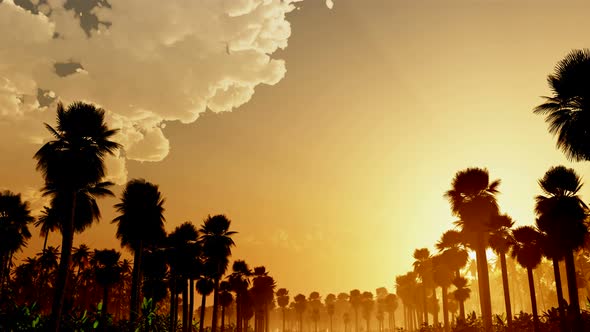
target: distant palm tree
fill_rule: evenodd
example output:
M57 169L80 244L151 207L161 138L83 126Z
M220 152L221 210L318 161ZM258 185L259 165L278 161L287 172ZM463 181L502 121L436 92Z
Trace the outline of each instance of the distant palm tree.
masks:
M565 262L570 302L570 309L574 316L575 329L581 329L582 320L580 313L574 257L574 251L583 246L588 231L585 221L588 215L588 209L581 199L578 194L582 186L582 182L579 176L573 169L562 166L557 166L549 169L539 183L544 195L537 195L536 200L535 212L537 216L537 228L548 236L544 248L553 251L547 254L555 256L554 263L563 255ZM554 272L558 274L558 270L554 267Z
M361 293L358 289L355 289L350 291L349 296L349 301L354 311L355 315L355 332L359 332L358 316L358 312L362 302L362 298Z
M256 309L255 313L256 331L260 331L269 332L269 308L274 298L274 289L276 286L274 279L269 275L264 266L259 267L255 267L253 273L254 277L252 281L253 285L250 291L252 295L253 302Z
M277 303L281 309L282 311L282 332L285 332L285 310L289 303L289 294L287 289L285 288L279 288L276 293Z
M510 229L514 223L511 217L505 214L492 217L491 226L490 226L493 230L488 241L490 246L498 256L500 260L505 303L506 315L509 330L511 331L513 327L512 324L512 314L510 297L509 284L506 261L506 255L509 251L513 243L513 240L510 233Z
M214 216L209 216L204 220L203 224L199 230L204 256L208 264L213 268L212 273L214 284L212 322L211 332L217 332L218 296L219 284L222 277L226 272L231 254L231 247L235 245L231 236L238 232L228 230L232 222L224 215L216 215Z
M306 310L307 302L305 295L301 294L299 294L294 297L295 304L294 306L297 313L299 317L299 328L298 332L302 332L303 330L303 314Z
M241 260L236 260L232 265L232 273L228 277L232 290L236 295L236 332L242 332L245 322L243 311L245 304L245 298L247 297L247 293L249 284L249 277L251 273L250 269L245 261Z
M329 332L333 332L333 316L335 312L335 307L336 297L335 295L330 293L326 296L325 300L324 300L327 313L329 317L330 324L330 328Z
M470 296L471 290L468 286L468 281L466 278L462 277L456 277L452 282L456 289L452 292L453 298L461 304L460 308L464 307L464 303ZM462 315L464 316L465 314L463 311ZM463 322L465 322L465 319L462 319Z
M447 256L452 255L449 251L444 251L439 254L432 257L433 273L433 278L436 285L441 287L442 291L443 318L444 328L445 331L448 332L450 328L448 314L448 300L447 289L451 286L453 277L453 271L448 263L448 261L452 259L447 258Z
M445 253L445 260L448 267L455 271L455 278L461 277L461 273L460 270L465 267L469 259L466 247L464 243L464 236L460 231L454 230L448 230L442 234L441 239L437 242L436 247L439 251ZM459 302L460 319L464 321L465 319L465 311L463 302Z
M225 325L225 321L226 309L230 306L233 301L233 296L230 291L231 287L228 281L222 281L220 284L220 288L219 301L221 308L221 331L219 332L224 332Z
M576 161L590 160L590 127L588 119L590 119L590 75L590 49L577 49L570 52L556 65L554 73L548 76L548 82L553 94L551 97L545 97L545 103L534 108L534 113L546 116L545 120L549 125L549 132L557 136L557 148L563 151L568 159Z
M211 278L207 277L201 277L196 283L196 287L198 292L202 295L202 299L200 311L199 332L203 332L205 324L204 322L206 305L206 300L207 296L213 292L214 288L214 282Z
M54 208L49 207L44 205L43 211L42 209L41 214L34 223L35 227L40 227L40 235L44 237L43 251L47 246L48 237L50 232L53 232L58 230L60 226L59 218Z
M318 323L320 318L321 298L319 292L315 291L311 293L310 294L308 298L308 303L310 304L311 310L311 320L313 321L314 325L314 332L318 332Z
M412 318L416 306L417 280L417 273L411 271L403 275L396 277L396 289L397 295L401 298L403 307L404 315L404 325L407 330L413 330L414 328L413 323L414 319Z
M512 257L515 258L520 265L527 269L527 271L532 308L535 332L539 331L539 318L537 308L535 291L533 273L533 269L539 265L542 259L542 255L539 232L534 228L530 226L524 226L513 229L513 234L515 241L512 250Z
M117 237L121 242L122 246L129 248L134 254L131 291L130 298L130 309L129 316L131 321L135 323L139 310L139 292L141 280L141 270L143 253L145 248L152 246L162 241L166 236L164 226L165 219L163 215L164 209L163 205L164 201L157 185L153 184L142 179L133 179L128 182L122 194L121 202L115 205L116 211L121 214L112 221L117 224Z
M30 214L30 210L27 201L23 202L20 194L15 194L9 191L4 191L0 193L0 283L1 287L0 291L0 295L4 294L5 285L8 281L10 270L12 263L12 257L15 252L26 246L28 238L32 237L27 225L35 220Z
M66 285L70 274L70 259L75 227L77 198L80 191L98 185L106 175L106 168L104 162L104 157L109 154L113 155L120 145L110 140L116 134L117 130L112 130L107 127L104 120L105 111L90 104L79 102L74 102L66 110L60 102L57 108L57 127L45 126L55 138L44 144L33 157L37 160L37 170L41 171L45 181L46 195L69 197L71 210L68 216L69 220L65 221L61 227L62 235L62 252L52 308L51 326L50 330L59 331L65 296ZM106 183L102 188L101 195L111 194Z
M422 286L422 298L424 310L424 320L425 326L428 326L427 293L426 295L427 288L431 288L433 283L432 278L432 274L433 270L432 261L429 250L426 248L423 248L414 250L413 257L415 260L413 264L414 270L417 274L421 280Z
M348 326L350 323L350 314L348 312L344 312L343 314L344 332L348 332Z
M490 182L488 170L474 167L457 172L452 182L451 189L445 195L450 203L452 213L459 218L458 225L467 239L471 239L469 244L476 252L477 269L480 297L480 303L485 331L492 331L492 317L488 267L486 253L487 240L489 235L491 218L499 213L496 197L500 180Z
M103 330L106 331L109 299L109 289L120 280L122 270L119 261L121 254L113 249L104 249L102 250L95 250L93 256L96 263L95 270L96 282L103 287L102 314Z
M389 321L389 325L388 327L390 331L396 331L396 328L395 313L397 309L398 305L398 298L396 294L388 294L385 298L384 302L385 306L385 310L388 314Z
M368 332L370 331L370 327L371 313L372 313L375 302L373 298L373 294L368 291L366 291L361 294L361 305L363 318L365 319L366 325L366 331Z

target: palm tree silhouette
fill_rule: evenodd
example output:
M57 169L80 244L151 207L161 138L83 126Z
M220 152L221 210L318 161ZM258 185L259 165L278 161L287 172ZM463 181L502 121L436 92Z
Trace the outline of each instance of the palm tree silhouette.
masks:
M451 286L453 277L453 271L448 263L452 258L447 258L447 256L451 256L453 254L448 251L444 251L439 254L432 257L433 273L433 277L435 284L441 287L442 291L443 316L444 330L448 332L450 328L448 314L448 300L447 289Z
M424 310L424 323L427 328L428 324L427 295L426 293L427 289L431 287L433 282L432 279L432 273L433 271L432 262L429 250L426 248L423 248L414 250L413 257L415 260L413 264L414 270L417 274L421 281L422 289L422 298Z
M349 298L349 294L345 292L342 292L338 294L336 303L337 303L339 310L343 312L343 313L347 313L348 312L350 307ZM347 322L346 324L343 319L343 323L345 323L344 329L346 330L343 332L347 332L348 323ZM344 320L344 316L343 314L343 318Z
M413 330L413 317L416 304L417 282L417 276L415 272L411 271L403 275L396 277L396 291L399 297L401 298L404 311L404 325L407 330Z
M9 191L4 191L0 193L0 283L1 287L0 291L0 295L4 295L5 287L9 277L10 269L12 265L12 255L26 245L27 241L31 235L27 225L35 220L30 214L30 210L28 206L28 202L23 202L21 198L20 194L15 194Z
M366 331L369 332L370 330L370 325L371 313L372 313L375 302L373 298L373 294L368 291L366 291L361 294L361 305L363 318L365 319L366 323Z
M245 298L247 295L249 284L249 277L251 273L250 269L245 261L241 260L235 260L232 265L232 273L228 277L231 287L236 296L236 332L241 332L243 329L245 323L246 325L245 317L243 313Z
M196 288L198 292L202 295L202 299L200 311L199 332L204 332L204 324L206 304L206 297L213 292L214 288L214 282L211 278L202 276L196 283Z
M350 323L350 314L348 312L344 312L343 315L344 332L348 332L348 326Z
M113 249L104 249L102 250L95 250L93 254L94 261L96 262L95 270L96 282L103 287L102 312L102 318L103 330L107 331L107 321L109 298L109 289L120 280L122 270L119 261L121 254Z
M43 251L46 249L49 233L51 232L58 231L60 223L59 218L55 210L55 209L45 206L41 212L41 214L34 223L35 227L40 227L40 235L44 237Z
M225 324L225 319L226 309L232 304L233 300L233 296L230 291L231 290L231 286L229 282L227 281L223 281L220 283L220 287L219 302L222 310L221 313L221 331L219 332L224 332Z
M142 258L144 249L162 242L165 237L164 223L165 219L163 215L164 209L163 205L164 201L157 185L153 184L142 179L132 179L126 185L121 198L121 202L115 205L116 211L121 214L111 221L117 224L117 231L116 236L121 241L121 245L130 249L134 254L130 300L130 311L129 313L130 321L135 322L139 311L139 292L141 281L141 274Z
M510 216L505 214L492 217L491 224L492 232L489 239L489 244L500 259L504 296L507 322L509 331L512 331L512 314L510 297L509 284L506 261L506 255L509 251L513 242L509 229L513 226L514 222Z
M442 234L441 239L437 242L436 247L440 252L445 252L445 259L446 263L451 269L455 271L455 278L461 277L461 273L460 271L467 263L469 258L468 255L467 250L463 242L463 234L456 230L448 230ZM460 319L464 321L465 319L465 311L463 302L459 302Z
M463 277L456 277L452 282L456 289L452 293L454 299L460 303L460 308L464 308L464 303L470 296L471 290L468 286L468 280ZM461 322L465 322L465 318L461 318ZM464 312L461 313L461 315L465 316Z
M116 134L117 130L112 130L107 127L104 120L105 111L90 104L79 102L71 103L66 110L60 102L57 107L57 128L44 124L55 139L44 144L33 157L37 160L37 170L41 171L45 181L45 190L47 195L69 197L71 210L61 228L62 234L62 251L56 283L55 293L52 307L51 330L58 331L62 315L66 288L70 273L69 269L76 219L76 205L79 192L100 184L106 173L106 168L104 162L104 157L109 154L113 155L120 145L110 140ZM109 183L105 183L102 187L101 195L112 194L107 188Z
M535 332L539 331L539 320L537 308L534 282L533 273L533 269L539 265L542 259L542 255L539 232L534 228L530 226L524 226L513 229L513 234L515 241L512 247L512 257L516 259L519 264L527 269L527 271L532 308Z
M288 290L285 288L279 288L276 293L277 303L281 309L282 313L282 332L285 332L285 310L289 303L289 297Z
M545 102L535 107L534 113L546 116L545 120L549 125L549 132L557 137L557 148L563 151L567 158L575 161L590 160L590 129L588 119L590 119L590 69L590 49L585 49L570 51L556 66L554 73L549 75L547 80L553 94L551 97L545 97Z
M396 331L395 311L397 310L398 304L398 299L396 294L388 294L385 298L384 300L385 310L388 314L389 321L389 325L388 327L390 331Z
M480 296L480 303L485 331L492 331L492 317L488 267L486 253L486 249L491 218L499 213L495 195L497 194L500 180L490 181L487 169L475 168L468 168L457 173L452 181L452 187L444 196L449 200L452 213L461 219L456 223L461 229L466 238L470 239L468 244L476 251L477 270Z
M330 328L329 332L333 332L333 316L335 312L335 307L336 297L335 295L330 293L326 296L325 300L324 300L327 313L329 317Z
M294 306L297 313L299 317L299 328L298 332L302 332L303 330L303 314L306 310L307 302L305 295L301 294L299 294L294 297L295 304Z
M358 311L360 307L362 302L362 298L361 293L358 289L355 289L350 291L349 296L349 302L354 311L355 315L355 332L359 332L358 315Z
M311 293L310 294L308 298L308 302L310 305L312 310L311 311L311 320L313 321L314 325L314 332L318 332L318 323L320 318L321 298L319 292L315 291Z
M578 195L582 185L580 177L573 169L562 166L557 166L549 169L539 183L544 195L537 195L536 200L535 212L537 216L537 225L540 231L547 234L547 243L545 249L560 248L548 254L557 257L564 255L570 302L570 309L574 316L574 329L580 329L582 323L579 304L574 256L574 251L583 246L588 230L584 222L588 215L588 210L586 206Z
M232 222L226 216L222 215L216 215L212 217L208 216L204 221L203 224L199 230L200 234L200 239L203 249L203 253L208 264L213 267L212 274L214 283L212 323L211 332L217 332L218 295L219 285L221 277L225 274L231 254L231 247L235 245L231 236L238 232L228 230Z
M254 303L255 311L255 331L261 331L268 332L269 328L269 306L271 305L274 298L274 289L276 286L274 279L269 275L264 266L254 267L254 271L253 273L254 277L252 281L253 285L250 291L252 295L252 299Z

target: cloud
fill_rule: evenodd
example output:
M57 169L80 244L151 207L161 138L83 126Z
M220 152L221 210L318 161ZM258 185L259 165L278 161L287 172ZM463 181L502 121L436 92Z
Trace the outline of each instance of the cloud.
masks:
M121 183L126 179L125 160L160 161L168 154L170 146L161 128L166 121L194 122L206 108L216 112L231 111L249 101L253 96L255 87L261 84L274 85L287 73L285 61L271 57L274 52L287 46L291 28L286 16L301 0L210 0L188 1L124 0L98 0L82 2L76 8L75 1L51 0L30 2L25 10L10 0L4 0L0 5L0 31L9 32L0 34L0 124L24 118L31 121L46 117L55 107L40 107L37 97L40 91L66 103L78 100L93 102L108 110L109 125L121 129L116 139L126 148L116 159L108 161L111 179ZM39 137L48 137L40 124L37 132L28 133L31 141L39 142ZM15 133L3 131L4 138ZM333 5L331 1L326 1L328 8Z

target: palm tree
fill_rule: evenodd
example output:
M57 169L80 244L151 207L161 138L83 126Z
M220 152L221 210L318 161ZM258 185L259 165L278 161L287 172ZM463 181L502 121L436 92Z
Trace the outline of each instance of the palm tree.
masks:
M44 206L43 211L41 211L41 214L34 223L35 227L40 227L40 235L44 237L43 251L46 249L49 233L51 232L58 231L60 223L57 215L55 209L50 207Z
M509 229L513 226L514 222L510 216L504 214L504 215L493 216L491 227L493 231L490 236L489 241L490 246L498 256L500 259L503 287L507 321L509 330L512 330L512 316L509 286L509 281L507 271L506 256L513 242Z
M516 259L519 264L527 269L527 271L532 308L534 323L534 332L539 331L539 319L537 309L533 273L533 269L539 265L542 259L542 255L539 232L534 228L530 226L524 226L514 229L513 234L515 241L512 250L512 257Z
M396 277L396 289L397 295L401 298L403 306L404 316L404 325L407 330L413 330L413 321L412 317L415 306L416 293L417 289L417 276L415 272L411 271L406 274Z
M230 306L233 301L233 297L230 291L231 290L231 286L228 281L223 281L221 282L220 283L220 287L219 302L222 310L221 313L221 331L219 332L224 332L225 323L225 319L226 309Z
M363 318L365 319L366 323L366 332L370 331L370 325L371 313L373 309L375 303L373 298L373 294L368 291L366 291L362 293L361 298L361 305Z
M461 277L461 269L467 264L469 257L463 240L464 238L463 234L456 230L448 230L442 234L441 239L437 242L436 247L439 251L445 253L445 260L447 265L451 270L455 271L455 278ZM460 315L460 319L465 320L465 315L464 302L459 302Z
M230 284L232 289L236 295L236 332L241 332L245 322L244 317L242 313L244 306L244 301L248 291L249 281L248 277L252 274L251 273L250 269L245 261L241 260L236 260L232 265L232 273L228 277Z
M395 312L397 310L398 304L398 298L396 294L388 294L385 298L384 300L385 310L388 314L389 322L389 326L388 326L390 331L396 331Z
M214 285L214 291L212 321L212 325L211 332L217 332L218 295L219 285L221 277L225 274L231 254L231 247L235 245L231 236L238 232L228 230L232 222L226 216L222 215L216 215L212 217L208 216L199 230L203 249L203 253L208 264L213 267L212 274Z
M269 307L273 300L274 296L274 289L276 286L274 279L269 275L264 266L254 268L253 288L251 288L251 292L256 310L255 315L256 327L256 331L261 331L268 332L269 328Z
M477 268L480 297L480 303L485 331L492 331L492 317L488 267L486 253L487 242L490 229L489 225L492 217L498 214L498 209L496 197L500 180L490 181L487 169L475 168L468 168L457 173L452 182L452 188L444 194L450 202L452 213L459 218L458 225L467 239L471 239L468 244L476 251Z
M348 312L344 312L343 314L344 332L348 332L348 326L350 323L350 314Z
M105 332L106 330L109 299L109 289L121 279L121 267L119 261L121 254L113 249L104 249L102 250L95 250L93 256L96 265L95 270L96 282L103 287L102 314L102 320Z
M213 292L214 288L214 283L212 279L208 277L201 277L196 283L196 288L198 292L202 295L202 299L200 311L199 332L204 332L204 323L206 304L206 297Z
M70 273L69 267L75 227L77 198L80 191L84 191L101 183L106 174L106 168L104 162L104 157L109 154L113 155L120 145L110 140L116 134L117 130L112 130L107 127L104 120L105 111L90 104L79 102L74 102L66 110L60 102L57 108L57 128L44 124L55 139L44 144L33 157L37 160L37 170L41 171L45 181L45 190L47 195L69 197L70 207L69 220L65 221L61 227L62 235L62 251L52 308L51 330L58 331L61 319L65 296L65 291ZM107 189L109 182L101 186L101 195L113 194Z
M142 179L133 179L128 182L122 194L121 202L115 205L116 211L121 214L114 219L112 223L117 223L117 238L121 241L121 245L131 250L134 254L130 300L130 309L129 316L131 321L135 323L139 310L139 292L141 280L141 273L142 259L144 248L152 246L162 241L165 237L163 207L164 201L157 185L153 184Z
M355 289L350 291L349 296L349 301L355 313L355 332L359 332L358 317L358 311L360 307L362 302L362 298L361 293L358 289Z
M563 151L568 159L576 161L590 160L590 145L586 142L590 141L590 129L588 125L590 98L588 92L590 88L590 50L586 49L570 51L556 66L554 73L549 75L547 80L553 94L551 97L544 97L546 102L534 108L534 113L546 116L545 120L549 125L549 132L557 137L557 148Z
M285 332L285 310L289 303L289 297L288 290L285 288L281 288L276 291L277 302L282 311L282 332Z
M314 323L314 332L318 332L318 322L320 318L321 297L319 293L320 292L315 291L311 293L310 294L308 298L308 302L310 305L312 310L311 313L311 318Z
M200 244L197 242L198 238L198 232L195 226L191 222L186 222L175 228L173 232L168 235L167 242L170 271L171 289L179 288L182 290L183 318L182 327L183 325L183 332L188 332L189 324L193 323L191 317L189 319L189 297L188 280L191 275L199 275L200 271ZM176 296L171 296L172 307L177 308L178 297L172 292ZM173 326L176 326L176 313L171 309L171 319L174 319Z
M437 255L433 256L432 260L433 270L433 278L435 284L441 287L442 291L443 318L444 326L444 330L448 332L450 327L449 325L448 310L448 302L447 289L451 286L453 277L453 271L447 263L450 259L446 257L451 253L449 251L445 251Z
M329 316L330 326L330 331L328 332L333 332L333 316L335 312L335 305L336 297L335 295L330 293L326 296L325 300L324 300L328 316Z
M30 210L28 206L28 202L23 202L21 198L20 194L15 194L9 191L4 191L0 193L0 286L1 284L0 294L3 295L5 285L9 276L13 253L26 246L28 238L32 237L27 225L35 220L30 214Z
M424 321L426 328L428 325L428 319L427 300L426 289L432 287L432 262L429 250L426 248L422 248L414 250L413 256L415 260L413 264L414 270L421 279L422 287L422 296L424 311Z
M582 246L589 231L584 223L589 211L578 195L582 185L581 179L573 169L562 166L557 166L549 169L539 183L544 195L537 195L536 200L535 212L537 216L537 225L540 231L547 234L547 242L545 249L553 248L558 249L548 254L555 257L554 262L558 261L558 257L564 256L565 262L571 311L573 312L576 329L583 329L580 324L582 324L580 313L574 258L574 252Z
M452 282L456 289L452 293L454 299L460 303L460 310L461 321L465 323L465 312L461 310L464 310L464 303L470 296L471 290L468 286L468 280L463 277L456 277Z
M303 330L303 314L306 309L307 303L306 297L302 294L299 294L294 297L295 304L294 306L297 313L299 317L299 328L298 332L302 332Z

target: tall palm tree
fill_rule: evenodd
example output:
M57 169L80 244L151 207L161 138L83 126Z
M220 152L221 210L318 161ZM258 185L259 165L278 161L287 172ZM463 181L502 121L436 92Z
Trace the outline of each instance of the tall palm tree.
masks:
M441 287L442 291L443 320L444 326L444 330L448 332L450 328L449 322L448 311L448 300L447 289L451 286L453 277L453 270L449 267L451 266L447 263L450 259L446 257L449 256L450 251L445 251L437 255L433 256L432 260L433 270L433 278L436 285Z
M454 299L463 305L466 300L470 298L471 290L468 286L468 280L463 277L456 277L452 282L455 287L455 289L452 293ZM464 311L459 315L465 316ZM460 306L460 308L464 308L464 306ZM463 317L462 321L464 322L465 320Z
M299 294L294 297L295 304L294 306L297 313L299 317L299 328L298 332L302 332L303 330L303 313L305 312L307 304L307 300L304 294Z
M103 330L106 331L107 320L109 299L109 289L121 279L121 268L119 260L121 255L120 253L113 249L104 249L102 250L95 250L93 255L94 260L96 263L95 270L96 282L103 287L102 314L102 318Z
M105 111L91 104L76 102L69 105L66 110L60 102L57 108L57 128L44 124L53 137L38 150L34 156L37 161L37 170L41 171L45 181L46 193L54 196L58 195L69 197L71 210L61 228L62 234L62 251L52 308L51 330L58 331L62 315L66 286L70 273L69 267L75 227L77 198L79 192L100 183L106 174L106 168L104 162L104 157L109 154L113 155L120 145L110 140L118 132L108 128L104 120ZM104 184L102 195L111 193Z
M117 237L123 246L131 250L134 254L130 300L130 309L129 316L131 321L135 323L139 310L139 292L141 280L141 274L142 258L144 249L154 245L162 241L165 237L164 223L165 219L163 215L164 209L163 205L164 201L157 185L153 184L142 179L132 179L126 185L121 197L121 202L114 205L119 214L112 222L117 224Z
M224 215L216 215L214 216L209 216L204 220L203 224L199 230L200 234L200 240L202 244L204 256L209 265L213 267L212 274L214 285L214 291L212 319L212 325L211 332L217 332L218 298L218 293L220 280L225 273L228 265L231 254L231 247L235 245L231 236L238 232L228 230L232 222Z
M395 294L389 294L385 297L384 302L385 306L385 310L388 314L389 321L389 325L388 327L390 331L396 331L395 313L397 309L398 305L398 296Z
M361 292L357 289L355 289L350 291L349 296L349 300L350 304L354 311L355 315L355 332L359 332L358 316L358 312L362 302L362 296Z
M590 160L590 128L589 124L590 114L590 71L590 49L578 49L573 50L557 63L553 74L548 75L547 81L552 92L552 97L545 97L545 102L535 107L534 113L546 116L545 120L549 125L549 132L557 137L557 148L563 151L567 158L575 161Z
M0 286L1 284L0 294L4 293L5 284L9 276L13 253L26 246L28 238L32 237L27 225L35 220L30 214L30 210L28 206L28 202L23 202L21 198L20 194L15 194L9 191L4 191L0 193Z
M329 317L330 325L330 331L328 332L333 332L333 316L335 312L335 307L336 297L335 295L330 293L326 296L325 300L324 300L327 313Z
M510 297L509 284L506 261L506 255L509 251L513 242L509 229L513 226L514 222L510 216L504 214L492 217L491 226L493 230L489 239L489 244L500 259L504 296L507 322L509 330L512 331L512 314Z
M533 269L539 265L542 259L542 255L539 232L534 228L530 226L524 226L513 229L513 234L515 241L512 250L512 255L520 265L526 268L528 277L534 324L534 330L535 332L539 331L539 319L538 315L535 291L533 273Z
M269 275L264 266L255 267L253 273L254 277L252 281L253 285L251 292L256 310L255 314L256 320L256 331L261 331L268 332L269 328L269 308L274 298L274 289L276 286L274 279Z
M211 278L202 276L196 283L196 288L198 292L202 295L202 299L200 311L199 332L203 332L205 324L204 322L206 305L206 300L207 296L213 292L214 288L214 282Z
M231 287L228 281L221 281L220 284L219 303L221 307L221 327L220 332L224 332L226 311L233 302L233 296L230 291Z
M310 304L311 310L311 318L314 324L314 332L318 332L318 324L320 317L321 301L321 297L319 293L320 292L315 291L311 293L310 294L308 298L308 303Z
M415 272L411 271L406 274L396 277L396 290L397 294L402 301L403 308L404 314L404 325L407 330L413 330L413 320L412 318L414 309L416 304L417 280L417 276Z
M578 195L582 185L580 177L573 169L562 166L557 166L549 169L539 183L544 195L537 195L536 200L535 212L537 216L537 225L540 231L547 234L547 242L544 247L558 249L549 254L555 256L554 264L562 254L565 259L565 263L570 303L570 309L574 316L574 329L583 329L578 298L576 274L574 259L574 251L583 246L584 240L588 233L588 229L584 222L589 213L586 206Z
M289 297L288 290L285 288L279 288L276 293L277 303L281 309L282 311L282 332L285 332L285 310L289 303Z
M232 265L232 273L228 277L230 284L232 289L236 295L236 332L242 332L245 320L242 314L249 285L249 276L252 274L246 262L242 260L235 260Z
M370 331L370 327L371 313L372 313L375 302L373 298L373 294L368 291L366 291L362 293L361 298L361 305L363 318L365 319L366 323L366 332Z
M471 239L469 244L474 250L476 255L480 300L484 329L486 331L492 331L492 317L488 267L486 253L487 242L489 234L491 218L499 213L496 197L500 180L490 181L487 169L475 168L468 168L457 173L452 182L451 188L444 196L449 200L452 213L460 218L458 225L467 239Z

